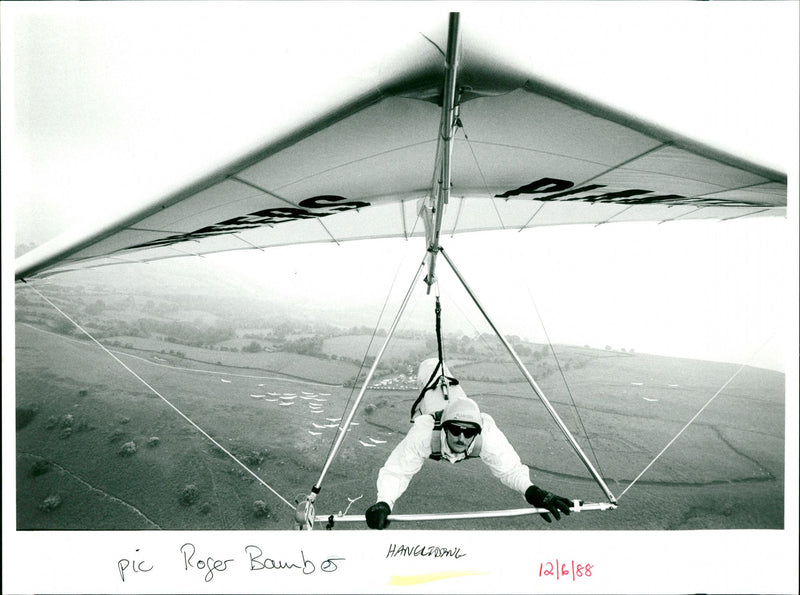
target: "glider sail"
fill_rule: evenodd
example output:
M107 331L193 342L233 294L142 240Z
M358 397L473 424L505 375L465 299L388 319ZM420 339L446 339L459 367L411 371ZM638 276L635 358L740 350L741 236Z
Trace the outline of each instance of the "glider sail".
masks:
M496 229L522 229L546 225L785 215L787 188L786 175L726 154L620 112L537 77L528 64L516 64L484 47L466 31L458 51L458 73L453 82L454 130L447 152L441 153L442 107L447 67L441 48L447 47L444 36L421 36L401 55L387 62L382 72L287 136L277 139L207 176L98 232L55 240L17 259L16 280L73 269L225 251L305 243L424 235L422 226L414 226L421 200L434 201L440 159L447 158L450 183L441 187L450 204L437 213L444 234Z

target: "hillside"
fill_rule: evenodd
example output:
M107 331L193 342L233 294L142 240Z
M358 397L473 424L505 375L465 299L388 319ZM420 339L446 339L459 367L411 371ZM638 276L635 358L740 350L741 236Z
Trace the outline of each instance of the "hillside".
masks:
M336 357L279 351L250 353L174 345L179 354L156 351L161 339L111 336L116 356L160 393L155 395L94 344L26 321L17 325L17 528L21 530L228 529L289 529L293 498L314 485L338 426L354 390L341 382L359 368L342 353ZM783 374L746 367L611 513L589 513L552 526L534 517L441 523L429 528L475 529L596 529L780 528L783 523ZM539 382L589 455L596 458L613 491L618 494L736 370L736 366L636 354L557 347L565 376L552 369ZM597 502L603 497L511 364L499 362L499 355L480 358L473 353L473 361L458 359L454 366L469 394L491 413L530 468L538 484L568 496ZM406 429L416 390L368 390L343 448L327 476L317 509L338 511L358 497L350 513L361 513L374 500L376 472ZM525 504L477 462L456 466L427 464L398 504L398 512L442 512L442 501L452 510L515 508ZM173 409L168 401L253 472L249 473ZM545 365L545 356L529 356L534 367ZM286 499L284 503L261 484L262 480Z

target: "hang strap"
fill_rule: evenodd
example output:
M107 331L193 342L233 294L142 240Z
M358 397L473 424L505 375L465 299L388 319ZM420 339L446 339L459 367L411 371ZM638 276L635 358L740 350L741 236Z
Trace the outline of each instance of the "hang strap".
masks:
M448 391L448 387L458 385L458 380L444 374L444 362L443 345L441 327L441 306L439 297L437 294L435 304L436 332L438 361L431 375L413 404L411 410L411 418L413 422L418 407L428 391L434 389L437 385L441 385L444 401L448 400L449 396Z

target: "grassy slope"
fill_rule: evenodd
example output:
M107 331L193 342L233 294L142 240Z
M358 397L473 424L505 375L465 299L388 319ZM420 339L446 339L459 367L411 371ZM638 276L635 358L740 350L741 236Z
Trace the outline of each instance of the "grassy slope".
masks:
M351 357L355 354L362 354L366 352L374 357L379 351L386 337L380 336L373 338L368 335L351 335L326 339L323 344L322 351L327 354L343 357ZM417 339L394 338L387 347L382 359L387 362L406 359L409 355L424 354L428 351L424 341Z
M127 372L93 346L17 325L17 409L37 408L35 416L17 432L17 529L247 529L289 529L293 512ZM536 517L427 525L439 529L633 529L780 528L783 523L783 374L746 368L622 500L619 511L576 515L565 522L548 526ZM226 448L250 461L253 470L289 501L314 485L336 429L318 430L311 425L342 414L349 389L262 378L252 371L203 364L214 374L168 368L121 355L132 368ZM617 495L736 370L736 366L641 355L612 357L602 352L584 366L569 372L571 398L557 374L547 376L540 383L588 453L592 453L570 408L574 399L611 488ZM468 381L464 386L499 423L541 485L567 496L595 501L604 499L524 383ZM350 513L361 513L374 500L376 471L408 426L408 409L416 395L408 392L369 391L350 435L329 473L319 500L319 512L337 512L361 494ZM525 506L520 496L499 484L478 461L458 465L427 463L398 504L396 512L411 512L513 508ZM325 413L316 414L299 396L291 407L250 397L268 392L301 394L326 392ZM63 438L60 427L47 428L49 418L60 419L73 414L73 433ZM62 495L62 506L46 514L37 507L53 492ZM186 484L196 485L199 499L187 507L179 499ZM326 375L306 362L292 369L317 380ZM42 458L56 464L46 474L32 476L32 465ZM137 453L127 458L119 454L121 444L131 439L137 443ZM272 514L258 517L253 514L254 500L266 501ZM373 447L361 446L371 438L388 441ZM145 445L153 435L161 439L155 448ZM396 524L401 530L421 527ZM518 377L511 366L507 378Z
M106 343L116 341L121 345L132 345L131 354L141 350L140 355L152 360L152 354L168 359L171 365L195 367L197 363L218 364L232 368L242 369L244 374L259 370L288 376L314 380L328 384L340 384L355 374L357 370L351 363L333 360L326 360L294 353L276 352L264 352L252 353L217 351L177 344L167 344L156 339L124 336L107 338ZM224 343L237 346L249 344L252 340L240 339ZM170 357L169 350L184 353L184 358Z

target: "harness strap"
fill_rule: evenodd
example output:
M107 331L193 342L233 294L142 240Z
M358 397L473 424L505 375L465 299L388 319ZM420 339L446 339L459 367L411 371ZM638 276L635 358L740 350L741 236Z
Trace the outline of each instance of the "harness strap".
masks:
M411 408L411 422L415 418L418 408L428 391L433 390L438 386L441 385L444 399L448 401L448 393L446 389L447 387L459 385L459 381L455 378L450 376L446 376L443 374L437 375L439 368L438 364L431 377L421 391Z
M430 377L424 386L411 408L411 418L413 422L418 407L425 395L428 391L434 389L437 385L441 386L443 397L446 402L449 398L448 387L458 385L458 380L444 375L444 362L443 345L441 329L441 304L438 294L435 299L435 313L436 323L435 327L436 331L438 361Z
M442 374L444 374L444 361L441 328L441 307L439 295L436 295L435 300L435 312L436 326L435 324L437 343L437 348L439 364L442 370ZM445 399L447 399L447 395L445 392Z

